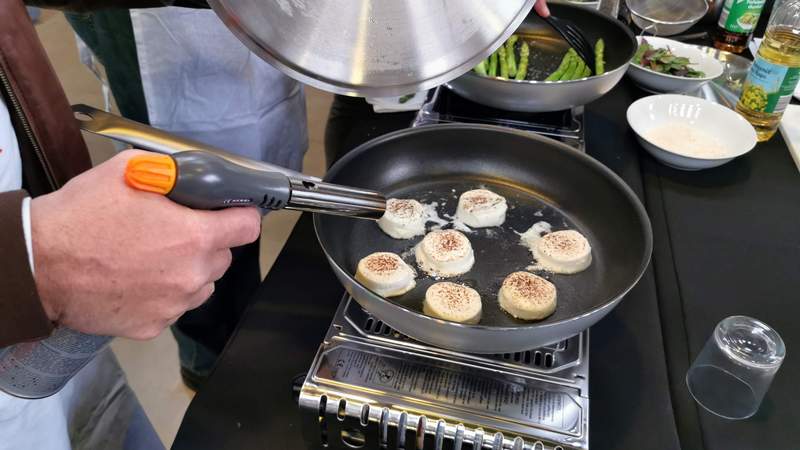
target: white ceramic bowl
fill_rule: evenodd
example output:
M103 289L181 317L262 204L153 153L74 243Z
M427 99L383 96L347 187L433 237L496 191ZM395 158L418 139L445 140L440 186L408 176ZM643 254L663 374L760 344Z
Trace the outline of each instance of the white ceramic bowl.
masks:
M639 86L648 91L658 93L682 93L694 91L706 83L722 75L724 66L722 62L694 47L684 43L664 38L648 36L644 38L651 45L657 48L669 48L677 56L688 58L693 63L692 68L703 72L707 75L702 78L692 78L660 73L639 65L631 61L627 73ZM637 37L637 42L641 44L643 37Z
M752 125L736 112L716 103L695 97L671 94L665 94L645 97L631 104L627 111L627 121L636 134L641 144L651 155L664 164L677 169L686 170L700 170L719 166L749 152L757 143L756 133ZM702 131L715 138L725 150L724 154L706 158L691 156L677 143L667 148L660 147L648 140L647 136L653 129L672 123L687 126L695 130Z

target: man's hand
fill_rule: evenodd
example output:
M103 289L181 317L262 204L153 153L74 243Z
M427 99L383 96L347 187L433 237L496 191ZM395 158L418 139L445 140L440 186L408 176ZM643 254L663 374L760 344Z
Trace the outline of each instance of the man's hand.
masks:
M551 14L547 6L546 1L547 0L537 0L535 4L534 5L534 9L540 17L547 17Z
M230 248L253 242L260 234L260 216L254 208L234 208L218 211L197 211L179 205L160 195L133 190L123 182L126 162L140 151L126 151L72 180L56 192L31 200L32 242L37 289L48 317L60 324L85 333L146 339L154 337L188 310L201 305L213 292L214 282L224 274L231 262Z

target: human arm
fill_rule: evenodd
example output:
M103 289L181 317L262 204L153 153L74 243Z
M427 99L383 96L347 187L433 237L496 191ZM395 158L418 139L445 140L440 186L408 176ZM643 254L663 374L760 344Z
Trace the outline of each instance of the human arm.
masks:
M231 261L231 248L255 241L260 231L260 216L254 208L234 208L218 211L195 211L177 204L159 195L136 191L125 185L123 175L128 158L141 152L127 151L76 177L58 191L32 199L30 209L31 234L35 275L35 291L27 300L41 309L37 318L46 324L41 330L30 328L26 339L22 333L6 336L0 347L45 336L50 330L46 325L52 322L84 333L145 339L156 336L185 312L202 304L213 292L214 282L224 274ZM0 302L4 309L17 308L20 300L8 296L4 290ZM3 239L3 246L12 245L24 245L24 239ZM10 325L8 318L0 317L0 329ZM17 264L29 265L18 253Z

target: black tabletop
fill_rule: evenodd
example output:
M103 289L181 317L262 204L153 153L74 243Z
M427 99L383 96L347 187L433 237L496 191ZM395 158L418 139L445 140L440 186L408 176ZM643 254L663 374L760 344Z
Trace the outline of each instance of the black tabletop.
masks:
M753 152L719 168L694 173L672 170L653 161L639 146L624 120L628 104L643 94L626 80L608 95L586 107L587 152L611 168L629 184L645 203L653 224L655 243L652 265L639 284L612 313L591 329L590 444L591 449L701 449L716 450L797 448L795 426L800 420L794 401L800 397L800 361L791 357L791 349L800 347L800 327L791 326L798 309L800 238L800 176L780 136L758 146ZM328 267L315 238L309 215L303 215L220 359L210 379L190 405L176 439L173 449L305 449L299 425L300 413L291 396L292 379L307 370L324 335L343 291ZM743 421L725 421L710 415L692 401L683 383L685 372L720 318L736 314L752 315L774 326L784 338L790 353L756 417ZM394 124L406 122L388 114L384 120ZM347 139L358 142L367 138L353 135ZM363 123L354 130L377 128Z

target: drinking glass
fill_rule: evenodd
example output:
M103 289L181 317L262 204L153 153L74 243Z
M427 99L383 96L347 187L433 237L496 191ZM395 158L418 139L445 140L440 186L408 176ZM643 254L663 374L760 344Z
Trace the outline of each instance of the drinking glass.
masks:
M727 419L745 419L755 414L785 356L785 345L779 334L766 324L756 319L744 316L731 316L718 323L713 334L707 341L702 351L695 360L686 375L686 383L691 394L696 401L709 412Z

